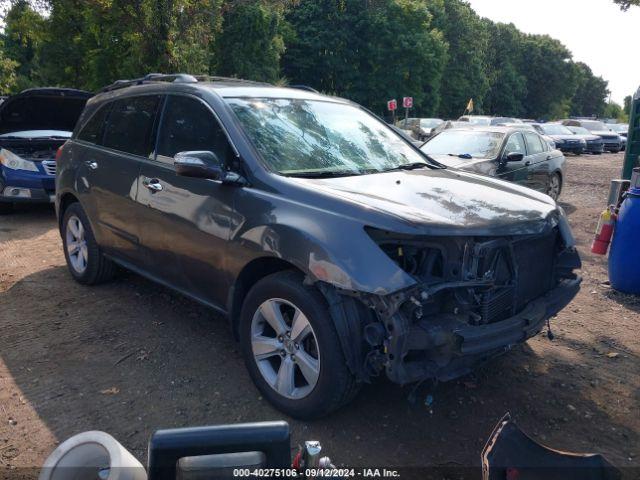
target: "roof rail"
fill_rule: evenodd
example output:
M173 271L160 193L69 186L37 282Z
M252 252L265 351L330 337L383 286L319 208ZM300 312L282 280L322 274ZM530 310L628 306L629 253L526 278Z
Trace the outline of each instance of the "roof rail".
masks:
M315 93L320 93L320 92L312 87L305 85L299 84L295 84L297 85L290 85L289 88L299 89L312 92Z
M135 85L141 85L145 83L156 82L189 83L208 82L217 82L240 83L266 86L271 84L260 82L228 77L214 76L206 75L174 74L149 73L143 77L132 79L126 79L118 80L111 84L101 89L100 93L108 92Z
M107 86L100 90L101 93L115 90L135 85L139 85L150 82L159 82L190 83L197 83L198 79L192 75L186 74L172 74L150 73L143 77L132 79L127 79L117 80L109 86Z

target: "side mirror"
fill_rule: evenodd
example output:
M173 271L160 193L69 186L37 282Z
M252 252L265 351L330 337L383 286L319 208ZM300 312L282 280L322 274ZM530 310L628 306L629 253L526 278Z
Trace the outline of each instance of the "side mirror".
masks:
M525 156L521 153L515 152L511 152L506 156L504 161L507 162L518 162L523 160Z
M182 176L211 179L216 180L223 180L226 173L222 166L222 162L219 159L216 154L210 151L187 151L177 153L174 158L174 164L177 174Z

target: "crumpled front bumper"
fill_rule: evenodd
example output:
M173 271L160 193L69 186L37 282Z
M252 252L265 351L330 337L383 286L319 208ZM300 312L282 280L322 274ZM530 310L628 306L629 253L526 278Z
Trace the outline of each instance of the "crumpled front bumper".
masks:
M386 346L388 361L386 365L386 372L389 379L397 383L404 384L431 378L446 381L466 374L479 364L509 350L512 346L524 342L541 331L546 321L570 303L579 291L582 278L562 279L557 287L528 304L520 313L501 321L489 324L475 326L469 324L453 314L446 314L425 318L419 322L413 324L398 311L389 320L392 325L393 334Z

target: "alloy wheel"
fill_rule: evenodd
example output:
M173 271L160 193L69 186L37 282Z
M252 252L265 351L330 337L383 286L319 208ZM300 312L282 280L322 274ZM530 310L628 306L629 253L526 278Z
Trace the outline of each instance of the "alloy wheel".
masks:
M85 236L85 229L81 221L76 215L72 215L68 220L66 227L66 245L69 261L73 269L79 274L83 274L87 268L88 260L88 249Z
M251 326L251 345L254 359L263 378L277 393L287 398L296 400L304 398L312 392L318 381L320 372L320 356L316 335L308 319L300 309L290 302L283 299L272 298L262 303L253 315Z
M559 197L561 189L561 182L559 177L556 173L550 177L548 195L556 201Z

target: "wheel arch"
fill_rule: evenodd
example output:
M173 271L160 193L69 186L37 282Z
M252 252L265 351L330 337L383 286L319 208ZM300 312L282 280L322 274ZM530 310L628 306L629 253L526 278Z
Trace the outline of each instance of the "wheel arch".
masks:
M58 210L58 226L60 230L62 227L62 223L66 209L73 203L79 203L79 199L71 192L66 192L61 195Z

